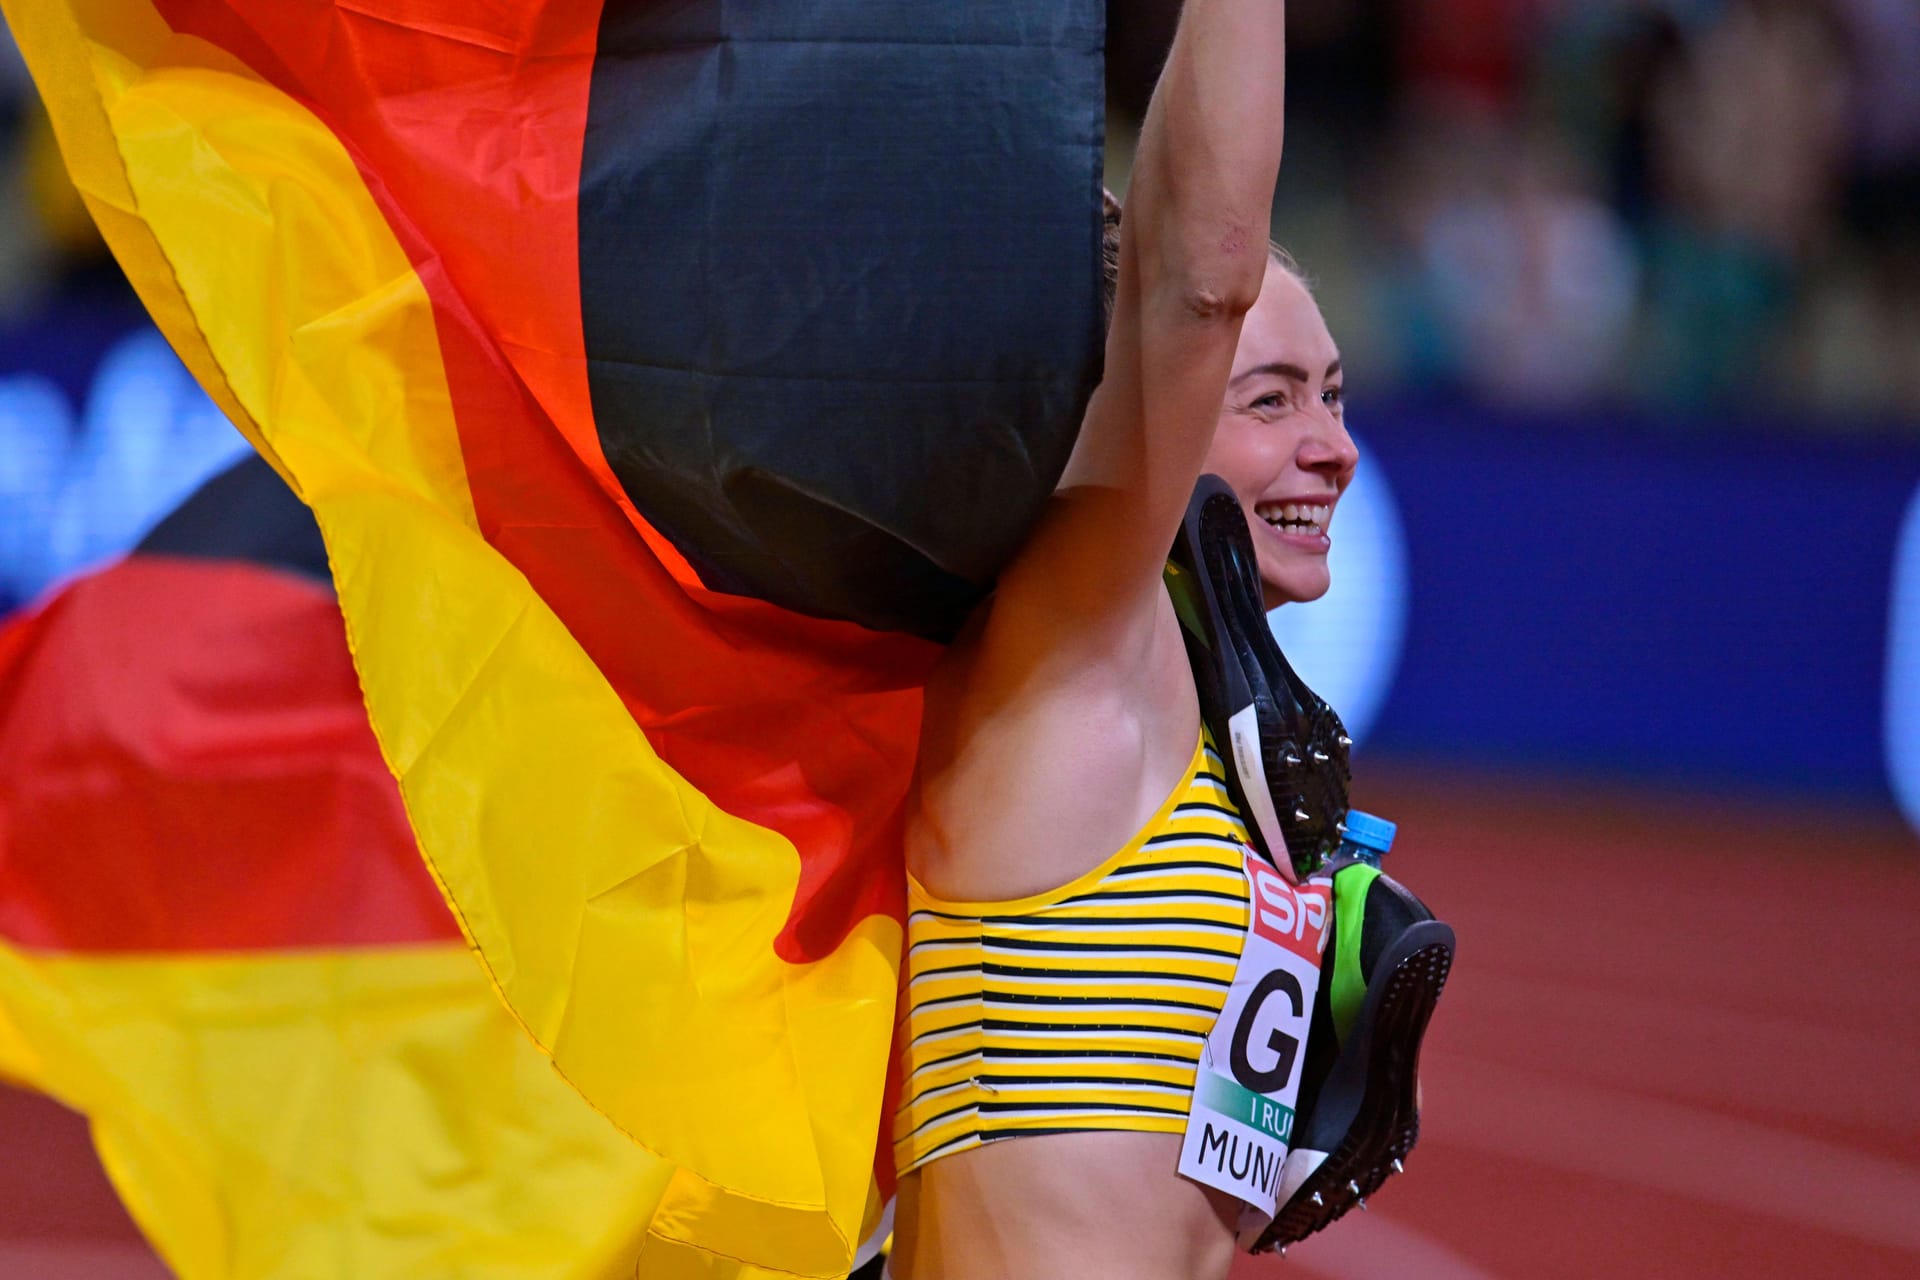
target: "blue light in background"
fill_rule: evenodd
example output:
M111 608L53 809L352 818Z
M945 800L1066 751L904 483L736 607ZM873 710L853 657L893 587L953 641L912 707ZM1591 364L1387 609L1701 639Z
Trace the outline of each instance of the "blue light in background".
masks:
M54 382L38 375L27 374L0 379L0 613L10 604L28 598L52 576L48 562L48 537L59 487L73 440L73 413L67 396Z
M1363 744L1381 709L1398 668L1406 627L1409 589L1405 538L1396 500L1382 466L1362 447L1362 461L1332 521L1331 589L1320 601L1288 605L1269 614L1269 623L1288 660L1303 679L1340 714L1355 742Z
M1885 756L1893 795L1916 832L1920 832L1920 490L1916 490L1906 512L1894 555L1886 666L1884 713Z
M128 550L159 520L209 477L239 458L249 447L202 391L158 333L145 328L115 342L98 365L77 420L67 397L50 380L30 373L0 380L0 607L29 601L60 581Z

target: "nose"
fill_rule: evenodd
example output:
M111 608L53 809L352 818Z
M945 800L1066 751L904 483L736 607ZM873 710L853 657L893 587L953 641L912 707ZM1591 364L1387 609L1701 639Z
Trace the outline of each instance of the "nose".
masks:
M1341 417L1323 408L1315 417L1313 428L1302 438L1296 458L1301 469L1341 477L1349 476L1358 464L1358 450Z

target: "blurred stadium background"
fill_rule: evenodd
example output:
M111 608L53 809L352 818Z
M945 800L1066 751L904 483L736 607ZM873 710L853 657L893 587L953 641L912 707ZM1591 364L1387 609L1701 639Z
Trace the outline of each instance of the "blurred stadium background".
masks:
M1338 522L1335 593L1275 619L1291 655L1358 731L1356 803L1402 824L1391 866L1460 928L1461 962L1429 1044L1427 1139L1369 1216L1246 1273L1340 1277L1911 1276L1920 1268L1920 674L1920 5L1894 0L1291 0L1290 128L1275 229L1311 274L1343 353L1365 469ZM163 513L245 449L158 338L90 229L10 42L0 49L0 616L126 549ZM165 1275L106 1186L76 1116L0 1087L0 1276L98 1278ZM1132 135L1178 9L1173 0L1110 0L1110 185L1121 190Z

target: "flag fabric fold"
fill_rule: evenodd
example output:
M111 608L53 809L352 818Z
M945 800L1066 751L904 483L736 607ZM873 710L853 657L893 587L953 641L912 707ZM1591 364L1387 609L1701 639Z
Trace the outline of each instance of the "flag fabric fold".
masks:
M902 943L899 826L927 667L1052 487L1097 374L1101 7L1086 0L946 4L554 3L479 7L437 0L2 0L80 190L142 297L190 369L318 517L371 722L434 877L509 1008L570 1083L673 1173L649 1213L647 1242L660 1268L712 1257L804 1276L840 1275L880 1202L874 1172Z

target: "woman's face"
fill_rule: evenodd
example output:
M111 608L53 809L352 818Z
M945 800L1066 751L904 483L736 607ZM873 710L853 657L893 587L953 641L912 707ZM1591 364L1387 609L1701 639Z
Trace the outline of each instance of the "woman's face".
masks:
M1270 263L1259 299L1245 319L1216 434L1203 470L1219 475L1235 490L1248 517L1268 607L1320 598L1329 588L1330 523L1337 503L1353 476L1358 453L1344 426L1339 354L1310 293L1278 263Z

